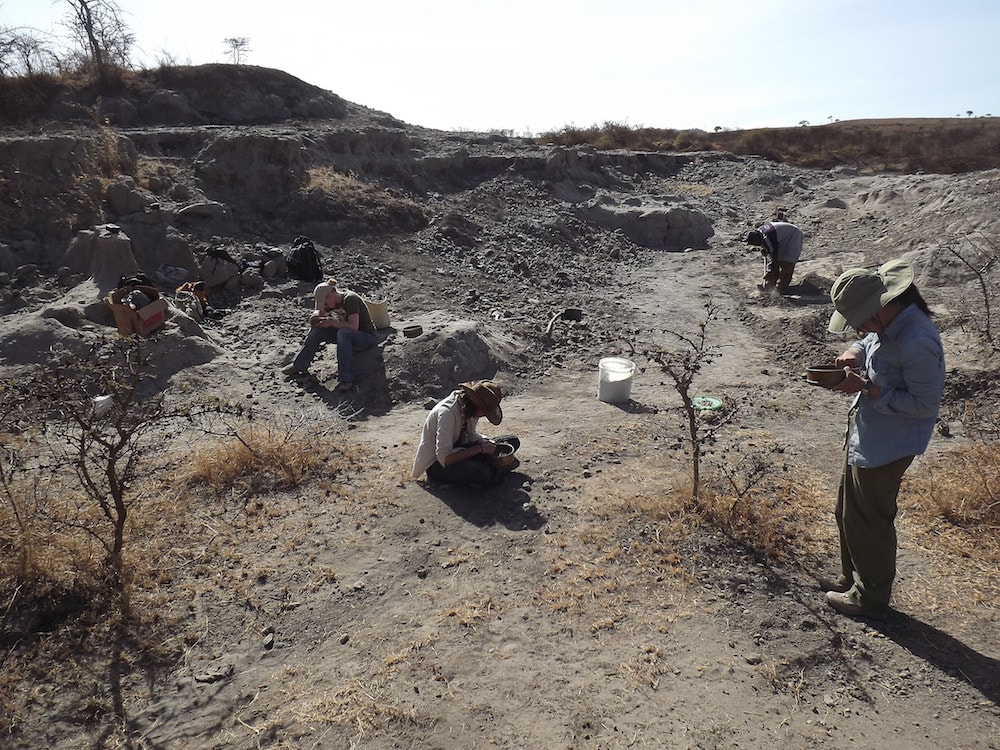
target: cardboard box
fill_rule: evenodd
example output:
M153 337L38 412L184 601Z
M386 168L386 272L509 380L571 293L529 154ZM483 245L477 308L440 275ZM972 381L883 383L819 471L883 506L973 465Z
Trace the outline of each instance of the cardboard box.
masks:
M159 292L154 287L137 286L125 289L117 289L110 293L105 299L106 304L111 308L119 332L125 334L136 334L146 336L164 323L167 316L168 306L167 302L159 296ZM140 290L153 300L150 304L136 310L123 303L123 299L134 289Z

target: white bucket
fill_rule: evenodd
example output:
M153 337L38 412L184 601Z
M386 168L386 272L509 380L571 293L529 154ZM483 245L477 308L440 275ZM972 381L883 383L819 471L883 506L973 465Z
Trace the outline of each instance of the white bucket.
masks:
M627 359L615 357L606 357L599 360L598 399L608 403L621 403L629 400L633 380L636 368L635 363Z

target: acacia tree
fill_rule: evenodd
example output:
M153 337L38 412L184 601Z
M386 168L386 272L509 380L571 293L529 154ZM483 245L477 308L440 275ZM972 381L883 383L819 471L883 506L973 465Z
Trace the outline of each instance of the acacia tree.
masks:
M65 24L81 49L84 66L92 71L102 86L108 86L113 79L113 72L129 67L131 51L135 38L122 18L122 12L114 0L65 0L72 10Z
M227 55L232 63L236 65L242 64L245 55L251 51L248 37L229 37L224 40Z

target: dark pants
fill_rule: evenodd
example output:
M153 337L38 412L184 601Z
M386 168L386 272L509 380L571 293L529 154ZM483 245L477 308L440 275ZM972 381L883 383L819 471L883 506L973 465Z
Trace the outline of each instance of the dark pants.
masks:
M508 471L495 465L488 456L481 455L443 466L437 461L426 470L427 477L433 481L442 483L466 485L481 485L486 486L502 483ZM503 442L512 445L516 453L520 443L516 436L508 435L494 438L494 442Z
M796 263L792 262L779 262L771 254L765 254L764 257L765 272L763 278L763 286L766 288L772 288L776 285L779 291L785 291L791 284L793 274Z
M915 457L907 456L882 467L860 468L847 464L846 457L837 499L836 514L840 540L842 571L849 582L853 582L852 594L866 610L883 611L888 607L896 570L897 537L894 522L897 512L897 498L903 476Z

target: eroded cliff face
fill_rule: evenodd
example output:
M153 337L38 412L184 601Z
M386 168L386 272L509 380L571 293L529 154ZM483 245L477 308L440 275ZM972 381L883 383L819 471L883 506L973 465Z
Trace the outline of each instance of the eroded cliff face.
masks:
M639 246L669 250L703 247L714 232L710 219L686 196L634 193L636 174L671 177L688 158L549 147L502 137L459 139L447 134L348 120L281 125L170 127L124 130L109 127L38 136L19 135L0 139L0 175L3 179L3 244L9 250L1 270L9 273L23 264L53 265L75 233L106 222L142 228L154 225L198 239L216 235L242 241L255 238L278 244L302 232L333 244L365 232L411 232L426 227L434 215L436 196L454 194L494 180L523 180L545 191L567 214L602 227L621 230ZM207 212L204 204L224 205L225 211Z
M333 116L304 117L328 110L309 108L325 94L280 73L257 71L261 91L248 98L286 97L267 117L303 116L256 122L239 103L226 106L186 92L194 80L182 80L175 92L204 122L176 124L178 117L164 115L161 122L122 128L109 117L101 126L49 122L41 132L9 131L0 139L0 271L25 288L40 278L54 288L46 301L61 295L89 272L71 252L116 227L130 240L135 267L152 276L163 264L199 277L207 249L222 246L238 257L256 258L265 249L285 252L298 234L312 237L328 256L328 271L362 291L412 297L413 307L428 310L445 301L462 305L469 317L486 313L506 326L536 310L546 317L588 298L618 264L640 262L647 253L705 251L737 271L756 268L758 260L739 239L749 228L785 209L807 234L802 270L819 300L842 268L909 252L926 272L921 287L947 284L976 293L970 274L957 258L929 242L928 226L960 239L974 223L984 232L996 224L995 202L1000 186L996 171L970 175L862 175L852 169L816 170L719 152L667 153L556 146L498 134L450 133L415 127L329 95ZM137 111L165 90L158 84L132 96ZM787 310L758 322L784 337ZM616 336L616 325L588 319L589 334ZM783 356L798 357L805 347L799 335L781 346ZM0 299L2 313L25 308L14 292ZM215 86L228 66L209 66L199 71ZM77 317L106 325L99 306ZM944 303L947 314L962 315L955 305Z

